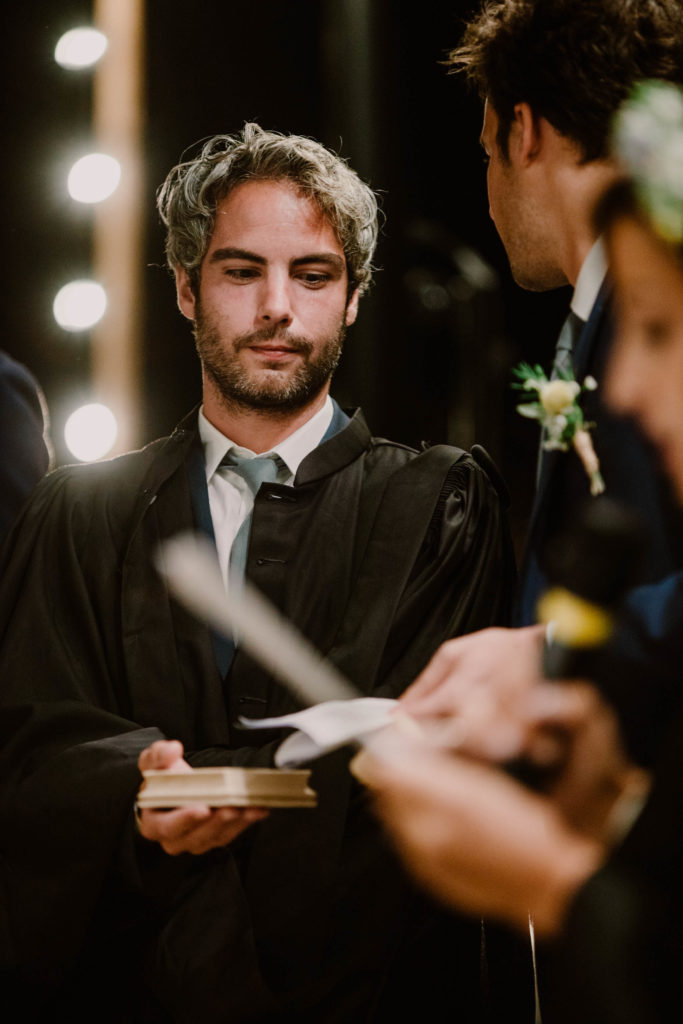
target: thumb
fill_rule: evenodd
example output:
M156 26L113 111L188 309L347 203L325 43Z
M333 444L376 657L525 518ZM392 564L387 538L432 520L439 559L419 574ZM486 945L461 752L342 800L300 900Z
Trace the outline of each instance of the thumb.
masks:
M138 758L138 766L140 771L151 770L162 770L170 768L183 758L184 749L182 743L176 740L159 740L143 750Z

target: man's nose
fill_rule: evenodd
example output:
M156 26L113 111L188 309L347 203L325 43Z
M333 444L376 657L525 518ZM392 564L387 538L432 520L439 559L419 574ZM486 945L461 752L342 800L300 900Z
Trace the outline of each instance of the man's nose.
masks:
M272 275L264 282L258 315L261 321L270 324L289 325L293 318L289 288L289 281L277 275Z

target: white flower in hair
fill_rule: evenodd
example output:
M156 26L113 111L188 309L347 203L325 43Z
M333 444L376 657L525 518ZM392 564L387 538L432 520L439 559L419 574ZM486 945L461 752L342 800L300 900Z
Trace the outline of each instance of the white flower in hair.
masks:
M683 91L673 84L657 81L646 81L638 84L615 118L613 143L614 151L632 180L637 197L653 228L665 239L676 244L683 242Z
M667 124L673 127L679 126L683 118L683 96L677 87L666 83L652 82L647 94L648 107L654 117L663 125Z

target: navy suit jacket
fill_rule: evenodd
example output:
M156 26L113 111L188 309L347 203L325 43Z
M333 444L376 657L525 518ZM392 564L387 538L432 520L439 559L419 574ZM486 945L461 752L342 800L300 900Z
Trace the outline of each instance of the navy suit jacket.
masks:
M648 761L662 725L679 685L666 652L683 627L683 514L644 437L631 421L612 415L601 399L613 329L608 283L602 290L573 352L574 375L579 382L589 373L598 381L598 390L584 393L584 410L587 420L595 424L592 433L606 487L606 495L636 512L647 528L647 541L633 589L626 596L623 623L614 640L599 681L621 713L633 755ZM521 575L515 617L518 626L535 622L536 603L547 582L545 559L550 540L575 520L583 504L591 501L588 478L574 450L544 452ZM651 690L642 681L651 676L654 661L660 666Z

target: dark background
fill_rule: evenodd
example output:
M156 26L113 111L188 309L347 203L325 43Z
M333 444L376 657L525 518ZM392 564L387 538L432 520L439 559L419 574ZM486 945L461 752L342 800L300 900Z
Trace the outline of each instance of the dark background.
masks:
M342 404L362 404L373 431L403 442L483 443L498 461L513 496L511 515L516 536L522 531L532 491L537 430L515 414L509 369L521 358L546 362L568 299L565 294L527 295L512 283L503 251L488 215L484 169L478 141L481 116L480 101L440 63L461 35L463 21L480 5L456 0L265 0L255 4L209 1L148 0L146 22L145 203L146 259L144 286L144 442L169 431L199 398L200 374L188 326L177 311L170 277L163 264L163 236L154 208L155 190L188 146L207 135L237 131L247 119L265 127L313 136L340 153L381 194L385 220L376 260L379 269L371 292L364 298L332 390ZM91 71L66 72L53 61L54 46L64 30L92 22L91 3L26 0L5 17L2 93L5 119L3 202L3 348L30 367L43 386L50 410L58 462L69 460L62 441L63 420L76 405L93 398L89 380L88 334L66 334L52 320L52 300L59 287L74 276L90 276L92 210L70 200L64 186L73 151L90 132Z

